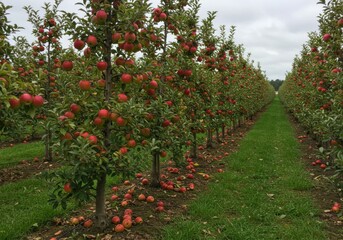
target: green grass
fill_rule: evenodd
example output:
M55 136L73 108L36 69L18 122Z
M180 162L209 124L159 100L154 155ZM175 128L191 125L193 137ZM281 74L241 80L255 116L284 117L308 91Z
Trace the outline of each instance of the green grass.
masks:
M18 144L11 147L0 149L0 169L6 167L17 164L18 163L23 160L33 160L35 156L40 158L44 156L44 144L40 141L35 141L37 142L24 143Z
M308 240L327 239L323 229L323 224L319 222L319 212L313 204L310 193L312 183L300 159L300 148L292 128L277 98L242 141L239 151L229 156L226 160L228 164L227 172L216 175L217 182L210 183L208 191L198 196L198 199L190 204L188 214L176 219L174 223L164 228L160 239L222 239L245 240L273 240L277 239Z
M47 223L57 216L65 216L70 213L71 209L76 209L76 204L71 203L66 210L59 208L55 209L48 203L49 195L51 188L50 184L44 180L39 178L32 178L13 183L6 184L0 187L0 239L13 240L21 239L26 234L32 230ZM109 178L107 185L110 186L119 182L118 178Z

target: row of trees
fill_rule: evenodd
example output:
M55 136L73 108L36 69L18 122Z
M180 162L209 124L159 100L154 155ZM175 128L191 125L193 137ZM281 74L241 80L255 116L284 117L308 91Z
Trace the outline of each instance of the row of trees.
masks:
M343 166L343 151L342 147L343 143L343 83L343 20L342 16L343 8L343 2L338 0L333 0L326 3L326 1L320 1L323 6L323 12L319 17L319 31L310 33L308 41L304 44L303 49L299 55L294 60L292 71L287 74L286 79L279 92L282 100L287 107L302 124L308 129L309 133L321 143L320 152L330 157L332 165L337 167L338 174L341 174Z
M160 157L168 156L178 165L184 164L185 146L191 147L191 158L197 159L197 137L199 133L207 133L207 146L212 147L223 139L229 130L257 112L273 99L274 91L259 66L255 67L249 57L245 56L244 47L234 42L234 27L227 33L224 25L217 36L213 23L216 13L211 11L203 21L199 19L199 0L163 1L153 9L147 0L93 0L80 3L85 15L58 11L60 0L56 0L53 5L46 4L44 18L30 7L26 7L30 21L35 25L34 35L38 38L24 56L14 52L4 55L1 67L7 69L2 73L0 111L2 120L29 117L41 124L45 130L46 160L61 160L67 167L55 172L53 178L57 186L50 199L54 206L65 205L70 198L86 201L95 196L96 200L96 225L102 229L109 223L105 211L105 187L107 175L134 174L142 165L151 165L151 186L160 187ZM69 35L74 48L62 48L59 41L63 35ZM150 154L151 161L141 157ZM22 46L26 41L18 41Z

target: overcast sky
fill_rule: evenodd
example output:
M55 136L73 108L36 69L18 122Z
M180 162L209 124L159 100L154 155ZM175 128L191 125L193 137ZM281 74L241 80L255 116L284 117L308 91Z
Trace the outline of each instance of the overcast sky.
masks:
M236 26L235 42L238 44L243 44L247 53L251 53L251 57L256 63L260 62L262 69L266 71L267 76L269 80L278 79L284 79L285 73L291 70L291 66L295 55L299 53L303 45L306 41L308 32L317 31L318 27L317 18L323 7L316 4L317 0L244 0L240 1L234 0L200 0L202 5L200 13L200 18L205 18L208 11L217 11L217 17L215 21L216 29L221 25L226 25L228 32L231 25ZM2 0L3 4L13 6L8 17L11 22L25 28L19 35L27 36L30 42L34 40L30 37L32 29L31 26L27 21L27 16L22 7L26 5L30 5L35 9L40 9L44 2L53 2L53 0ZM78 7L74 5L79 0L64 0L61 5L61 9L69 11L77 11ZM157 6L160 0L150 0L153 7Z

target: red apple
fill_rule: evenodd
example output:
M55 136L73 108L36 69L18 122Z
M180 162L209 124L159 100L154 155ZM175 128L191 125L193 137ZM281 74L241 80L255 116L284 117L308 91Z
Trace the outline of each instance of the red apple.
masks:
M70 183L66 183L64 186L64 191L68 193L69 193L73 190L72 189L70 185Z
M149 83L150 87L151 87L155 89L159 86L158 85L157 81L153 80Z
M43 105L44 103L44 98L42 96L38 95L37 95L33 97L33 101L32 102L35 107L39 107Z
M127 102L128 100L128 98L126 94L122 93L118 94L118 102Z
M19 99L21 104L23 104L27 105L32 103L33 99L32 95L31 95L27 93L23 93L20 97Z
M71 71L73 68L73 62L71 61L65 60L67 61L63 61L61 68L66 71Z
M328 34L324 34L323 37L323 41L327 42L328 41L331 39L331 35L327 33Z
M100 10L96 12L96 16L97 22L101 24L105 23L105 22L107 18L107 14L104 10Z
M93 225L93 221L90 219L89 219L85 221L83 225L84 227L89 228Z
M97 45L97 38L95 36L91 35L89 36L88 36L87 40L87 44L91 47L93 47Z
M118 224L121 222L121 221L119 216L114 216L115 217L112 217L111 221L113 222L111 223Z
M112 36L112 41L113 43L117 43L121 40L122 36L121 33L115 32L117 33L113 33Z
M114 229L114 231L118 233L123 232L124 232L125 228L122 224L117 224Z
M143 178L141 182L142 184L143 185L148 185L149 182L148 179L144 178L144 180Z
M130 74L124 73L123 75L122 73L121 80L122 82L128 84L129 82L130 84L132 80L132 76Z
M132 221L129 219L124 219L122 222L122 224L126 229L131 228L132 224Z
M11 98L9 101L11 108L13 108L14 109L19 107L20 105L20 100L16 98Z
M138 217L135 218L135 223L138 224L142 224L143 223L143 219L142 218L138 216Z
M96 136L94 135L90 135L92 136L89 136L88 140L89 140L91 144L96 144L98 140Z
M106 70L108 65L107 62L103 61L99 61L101 62L98 62L96 66L97 66L98 70L103 71L105 71Z
M154 197L152 196L148 196L146 199L147 202L151 203L155 201Z
M87 80L82 80L79 82L79 86L81 90L89 90L91 87L91 82Z
M85 44L85 42L79 39L76 39L74 42L74 47L79 50L82 50L84 48Z
M81 108L80 106L74 103L73 102L70 106L70 108L71 112L76 113L80 112Z
M102 118L103 119L107 119L109 116L109 111L106 109L100 109L98 112L98 117Z
M140 194L138 197L138 200L142 201L146 200L146 198L144 194Z
M126 124L126 119L125 121L122 117L118 117L116 120L117 125L120 126L125 126Z
M64 116L70 119L74 119L75 118L75 114L69 111L68 111L64 113Z

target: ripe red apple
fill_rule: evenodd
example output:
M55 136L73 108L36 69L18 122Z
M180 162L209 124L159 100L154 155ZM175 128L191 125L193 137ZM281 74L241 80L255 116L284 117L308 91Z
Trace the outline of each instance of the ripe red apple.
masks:
M132 224L132 220L128 219L124 219L122 222L122 224L126 229L131 228Z
M73 68L73 62L71 61L65 60L67 61L63 61L61 68L66 71L71 71Z
M164 207L164 202L162 201L158 201L157 204L157 206L161 206Z
M79 39L76 39L74 42L74 47L79 50L82 50L84 48L85 44L85 42Z
M27 93L23 93L20 97L19 99L21 104L23 104L27 105L32 103L33 99L32 95L31 95Z
M119 188L120 187L114 186L110 189L112 189L112 191L116 192L117 190L118 192Z
M138 200L142 201L146 200L146 198L144 194L140 194L138 197Z
M122 154L126 154L128 151L129 150L125 147L123 147L119 149L119 152Z
M162 124L162 127L167 127L171 125L171 122L168 120L164 120Z
M114 201L118 200L119 198L119 196L114 194L111 196L111 200Z
M74 119L75 117L74 113L73 113L69 111L65 112L64 115L65 117L70 119Z
M85 221L83 225L84 227L89 228L93 225L93 221L90 219L89 219Z
M68 193L70 193L72 190L70 183L66 183L64 186L64 191Z
M187 174L187 178L190 179L194 179L194 175L192 174Z
M144 178L144 180L143 178L141 182L142 184L143 185L148 185L149 182L148 179Z
M331 39L331 35L327 33L323 35L323 41L327 42L328 41Z
M42 96L38 95L37 95L35 96L34 96L32 101L33 105L33 106L38 107L42 106L44 103L44 98Z
M126 124L126 119L125 121L122 117L118 117L116 120L117 125L120 126L125 126Z
M122 224L117 224L114 229L114 231L118 233L123 232L124 232L125 228Z
M74 113L76 113L80 112L81 108L80 106L74 103L73 102L70 106L70 111Z
M154 197L152 196L148 196L146 199L147 202L151 203L155 201Z
M100 109L98 112L98 117L102 118L103 119L107 119L109 116L109 111L106 109Z
M154 209L158 212L163 212L164 211L164 207L162 206L158 206Z
M343 18L339 19L337 22L337 26L339 27L343 27Z
M99 126L103 125L104 121L101 119L103 118L97 117L93 120L94 125Z
M90 135L92 136L89 136L88 140L89 140L91 144L96 144L98 140L96 136L94 135Z
M89 90L91 87L91 82L87 80L82 80L79 82L79 86L81 90Z
M136 141L132 139L130 139L127 144L129 148L130 147L135 147L136 145Z
M188 186L190 190L194 190L195 186L194 183L189 183Z
M96 66L97 66L98 70L103 71L105 71L106 70L108 65L107 62L103 61L99 61L101 62L98 62Z
M126 32L124 36L124 38L126 42L131 43L135 41L136 40L136 36L135 33L131 32Z
M84 49L84 55L87 59L88 58L91 56L91 49L88 47Z
M137 178L142 178L143 176L143 174L141 173L136 173L135 176Z
M87 40L87 44L91 47L93 47L97 45L97 38L95 36L91 35L89 36L88 36Z
M127 192L124 196L125 199L130 200L132 199L132 195L128 193Z
M9 102L12 109L13 108L14 109L19 107L20 105L20 100L16 98L12 98L8 100L10 101Z
M143 219L142 218L138 216L138 217L135 218L135 223L138 224L142 224L143 223Z
M119 216L114 216L115 217L112 217L111 221L113 222L111 223L118 224L121 222L121 221Z
M70 219L70 223L71 225L75 225L79 224L80 220L79 222L79 218L75 217L73 217Z
M151 80L149 84L150 86L151 87L155 89L159 86L158 85L157 81L153 80L152 81Z
M126 73L124 73L123 75L122 73L121 80L122 82L128 84L129 82L130 84L132 80L132 76L130 74Z
M159 17L161 21L165 21L167 18L167 14L163 12L159 15Z
M322 163L320 159L318 159L314 162L316 162L316 164L321 164Z
M328 166L326 164L322 163L320 166L321 169L324 169Z
M112 41L113 43L117 43L121 40L122 36L121 33L115 32L117 33L113 33L112 36Z
M96 15L97 23L101 24L105 23L105 22L107 18L108 17L106 12L104 10L100 10L96 12Z
M118 94L118 102L127 102L128 100L128 98L126 94L122 93Z
M179 192L183 193L187 191L188 190L184 187L180 187Z

